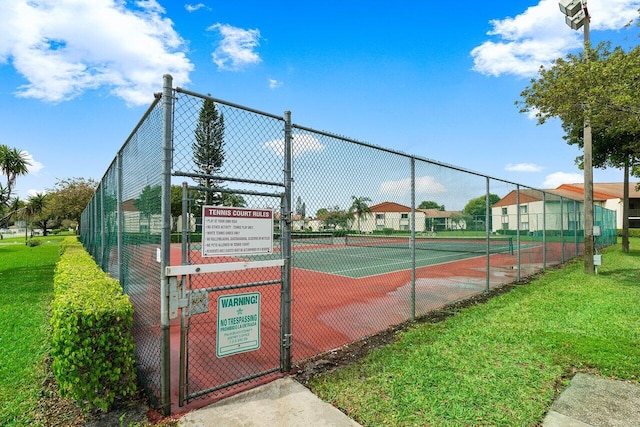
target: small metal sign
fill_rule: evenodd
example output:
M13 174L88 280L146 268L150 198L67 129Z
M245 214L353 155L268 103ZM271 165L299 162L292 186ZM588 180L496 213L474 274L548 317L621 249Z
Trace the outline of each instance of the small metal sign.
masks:
M203 206L202 249L202 257L231 255L268 254L273 252L273 212L268 209L253 209L217 206Z
M197 289L195 290L191 290L189 294L189 314L192 315L205 313L209 312L209 292L204 289Z
M218 297L217 314L217 331L216 354L218 358L259 349L261 344L261 320L261 294L257 292L227 295Z

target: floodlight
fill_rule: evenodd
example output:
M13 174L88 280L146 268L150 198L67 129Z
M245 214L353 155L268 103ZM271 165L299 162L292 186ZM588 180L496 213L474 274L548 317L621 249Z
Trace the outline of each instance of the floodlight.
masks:
M565 20L566 24L574 30L578 30L579 29L584 25L586 16L584 10L580 10L580 12L576 14L576 15L572 17L568 16L565 17Z
M582 10L582 4L581 0L560 0L559 3L560 9L562 13L569 17L572 17Z

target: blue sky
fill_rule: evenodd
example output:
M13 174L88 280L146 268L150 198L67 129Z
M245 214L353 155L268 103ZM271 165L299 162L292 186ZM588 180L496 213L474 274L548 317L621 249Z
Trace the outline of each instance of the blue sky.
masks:
M28 176L18 178L17 192L21 198L53 186L58 178L82 177L100 179L161 86L163 73L173 74L174 85L274 114L290 110L295 123L537 188L554 188L564 182L582 182L582 174L573 161L580 151L564 142L559 121L537 126L536 121L518 112L514 103L541 65L582 48L582 32L567 28L556 0L462 1L457 3L428 1L283 1L279 2L210 0L190 3L165 0L1 0L0 15L0 143L26 151L34 163ZM609 39L614 45L631 46L637 44L639 28L623 26L638 17L639 0L590 0L592 43ZM595 182L618 182L623 179L620 170L594 170Z

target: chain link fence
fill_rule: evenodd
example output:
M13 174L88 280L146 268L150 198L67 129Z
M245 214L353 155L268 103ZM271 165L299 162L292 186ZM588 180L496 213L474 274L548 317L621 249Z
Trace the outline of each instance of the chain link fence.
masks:
M134 331L140 378L153 401L168 414L185 405L199 405L252 386L291 369L292 365L423 315L454 302L497 288L584 254L583 203L557 195L291 123L290 115L276 116L174 87L168 80L162 96L155 101L117 155L82 217L81 240L103 269L119 280L135 307ZM255 236L248 231L255 224L241 220L203 220L205 206L227 207L216 211L235 215L266 211L271 219L256 226ZM601 230L596 242L598 248L616 243L615 213L596 206L595 222ZM258 324L238 324L236 333L226 323L224 301L254 301L234 317L238 323L258 319ZM251 239L268 239L270 251L252 251ZM217 245L245 247L248 253L237 250L206 252ZM264 223L271 227L264 235Z

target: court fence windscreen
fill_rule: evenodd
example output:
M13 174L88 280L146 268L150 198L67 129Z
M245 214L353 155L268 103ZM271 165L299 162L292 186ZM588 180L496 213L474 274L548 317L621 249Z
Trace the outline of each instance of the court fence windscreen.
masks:
M81 240L98 264L120 282L135 308L133 333L136 346L139 379L153 403L166 415L203 405L276 378L306 360L462 300L519 280L583 254L583 202L543 191L291 123L291 112L278 116L173 87L171 76L165 76L164 87L115 157L81 218ZM616 213L595 205L596 248L616 244Z

